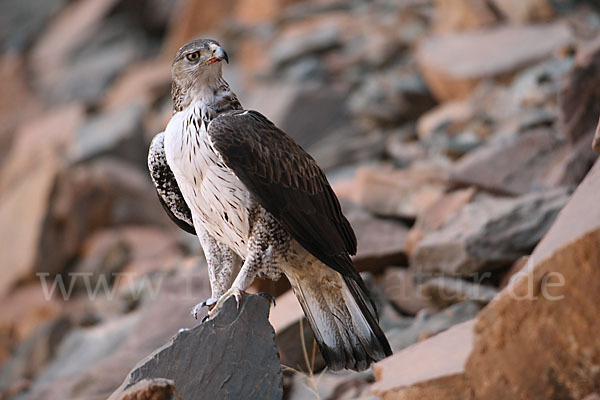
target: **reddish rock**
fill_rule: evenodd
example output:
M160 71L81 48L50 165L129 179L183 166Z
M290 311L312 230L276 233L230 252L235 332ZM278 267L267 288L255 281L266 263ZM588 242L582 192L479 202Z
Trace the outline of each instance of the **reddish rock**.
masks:
M244 26L254 26L271 22L277 20L286 6L294 2L294 0L287 0L283 1L279 0L266 0L258 2L251 0L241 0L243 1L238 1L233 11L235 19Z
M111 159L101 160L76 166L62 172L58 177L47 212L43 231L39 240L39 248L36 254L35 272L60 273L78 254L85 239L93 233L108 226L139 224L154 224L174 228L156 198L155 191L147 175L128 164Z
M20 182L15 182L10 190L6 190L0 198L0 240L2 244L2 250L0 254L0 268L2 272L0 276L0 295L5 294L17 281L33 277L39 254L39 246L41 242L50 199L59 167L58 160L50 153L41 153L37 161L39 165L28 171Z
M374 217L359 207L348 204L344 204L344 212L355 232L357 238L358 246L357 254L353 258L353 262L359 271L368 271L374 273L380 272L384 268L390 265L401 265L406 263L406 237L409 230L403 223Z
M406 251L409 256L412 255L418 244L426 234L441 228L462 206L472 201L476 193L475 188L467 188L450 192L445 194L439 199L423 210L423 212L417 216L417 220L409 232L406 243Z
M152 379L143 379L128 388L118 395L117 400L140 400L144 399L161 400L177 400L180 398L177 394L174 381L172 380L161 378L156 378Z
M30 62L37 84L45 88L51 87L62 78L71 55L75 50L82 47L102 22L103 19L111 10L118 0L84 0L69 4L50 24L31 51Z
M600 210L597 206L598 192L600 185L600 163L598 161L561 212L549 231L531 255L527 265L494 302L484 309L477 321L473 353L467 364L466 372L477 398L493 399L518 398L552 398L575 399L599 390L597 367L600 357L598 342L599 321L597 317L597 306L600 302L600 246Z
M2 346L2 351L9 353L15 345L20 343L30 336L40 325L57 317L61 311L61 306L54 298L46 298L43 287L39 279L37 281L18 288L2 296L0 301L3 306L0 309L0 335Z
M129 67L119 76L108 90L103 101L103 107L111 111L138 101L149 103L162 96L169 94L171 89L171 65L166 59L157 59L151 61Z
M421 297L438 308L442 309L464 301L473 301L483 305L489 303L497 295L498 291L493 287L458 279L447 277L439 276L428 280L419 286L418 290Z
M205 32L214 31L221 27L226 18L231 16L237 2L236 0L210 1L212 0L183 0L178 3L176 10L173 12L169 29L165 42L163 50L163 55L170 61L178 49L188 41L197 38L201 32Z
M577 54L574 65L563 85L559 98L560 104L560 113L561 131L571 143L575 143L578 139L592 133L596 127L597 118L600 113L600 39L596 39L582 48Z
M35 383L28 395L30 399L80 398L84 399L99 398L108 398L112 392L120 386L127 374L140 360L165 343L182 328L191 328L199 323L191 315L190 311L195 304L211 295L205 266L192 269L180 269L169 275L162 274L146 279L138 295L138 300L142 300L137 310L94 326L80 328L71 332L65 339L52 363ZM119 301L123 296L115 296L114 302Z
M43 370L55 354L58 347L63 339L74 326L68 316L63 316L40 324L31 335L18 346L13 352L14 356L9 362L0 368L0 392L13 391L17 393L23 389L22 385L25 381L28 386Z
M556 185L561 179L550 179L551 172L569 152L564 142L550 129L539 129L527 133L496 141L473 151L462 158L453 165L451 172L451 180L459 184L476 186L492 192L504 194L523 194L542 188L549 188Z
M421 141L430 141L434 135L436 131L442 127L449 132L458 132L464 129L470 120L474 119L478 111L470 101L464 100L457 100L441 104L422 115L417 121L417 133Z
M23 57L14 53L8 53L0 58L0 81L3 82L3 87L0 93L0 167L2 167L4 162L9 155L9 151L14 138L16 135L16 128L20 123L34 118L41 113L42 107L34 96L29 87L27 82L26 67Z
M509 265L520 257L529 253L548 230L559 212L569 198L569 191L564 189L555 189L544 192L536 192L513 199L484 197L462 207L454 217L441 229L426 235L416 248L411 259L411 267L417 273L428 277L432 273L442 273L450 275L467 275L488 271Z
M439 32L448 32L479 29L495 25L498 21L498 17L493 12L485 0L435 0L435 22L434 29Z
M568 143L564 146L561 157L557 159L551 169L549 170L544 178L544 184L551 187L566 186L575 187L582 181L593 165L598 156L590 145L593 140L594 131L589 131L587 134L577 139L576 143Z
M78 255L80 260L73 269L78 273L85 273L90 274L90 282L94 288L100 279L112 282L117 286L117 290L127 286L130 280L136 280L148 274L152 274L172 268L174 262L182 257L182 253L176 240L176 236L170 231L160 230L154 227L136 226L127 226L123 228L104 229L92 234L82 245ZM78 280L77 286L83 289L84 282ZM128 279L115 279L120 275L126 276Z
M374 214L378 215L394 217L414 218L430 205L442 197L445 187L444 179L446 175L445 169L434 163L424 163L422 164L415 164L406 169L398 169L382 167L376 169L368 168L362 168L357 171L355 189L352 195L352 200Z
M23 181L30 171L44 166L48 154L54 158L60 159L64 157L75 136L77 130L85 118L85 111L82 105L76 104L69 104L51 109L22 125L17 132L10 152L4 164L0 174L0 194L9 187L13 187L18 181Z
M417 51L417 60L430 89L440 101L467 97L483 79L504 79L521 69L545 58L570 41L571 35L569 30L565 25L555 24L522 27L514 26L506 26L484 31L462 33L450 35L434 36L422 42Z
M554 17L554 10L550 1L546 0L491 0L491 3L501 15L511 22L523 24L528 22L541 21L548 21Z
M464 375L465 365L473 347L473 329L475 320L471 320L455 326L442 333L407 348L375 364L374 369L376 382L370 387L373 393L383 399L439 399L464 400L475 399Z
M392 302L395 307L408 314L416 314L421 310L430 306L427 300L415 289L413 278L412 271L404 268L391 267L386 269L380 284L382 288L384 296Z

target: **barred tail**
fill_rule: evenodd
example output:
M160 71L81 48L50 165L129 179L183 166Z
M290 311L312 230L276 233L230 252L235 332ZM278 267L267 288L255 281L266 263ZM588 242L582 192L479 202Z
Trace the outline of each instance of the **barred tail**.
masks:
M356 281L351 278L342 277L339 273L320 263L303 268L303 274L294 273L286 274L309 322L324 359L331 370L335 371L345 369L360 371L367 369L373 361L378 361L392 354L390 346L376 319L374 310L370 307L368 298Z

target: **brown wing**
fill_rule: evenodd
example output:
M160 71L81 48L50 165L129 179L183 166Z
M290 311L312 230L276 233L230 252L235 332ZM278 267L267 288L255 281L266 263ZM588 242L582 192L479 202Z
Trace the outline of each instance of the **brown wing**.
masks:
M287 135L261 114L255 111L233 111L219 116L209 124L208 133L214 149L219 153L223 161L239 178L262 206L275 217L284 228L308 251L324 263L333 268L345 276L360 280L348 254L356 254L356 238L349 223L342 213L339 202L322 171L311 156L307 153Z

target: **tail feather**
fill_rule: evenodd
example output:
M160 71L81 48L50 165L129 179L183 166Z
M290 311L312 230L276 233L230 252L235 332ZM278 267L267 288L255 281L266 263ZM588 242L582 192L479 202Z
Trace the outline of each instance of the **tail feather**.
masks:
M310 324L324 359L331 370L350 369L360 371L367 369L372 363L391 355L391 349L387 340L377 321L375 309L367 294L354 279L342 277L339 273L322 265L313 265L309 269L324 268L326 273L322 270L301 274L286 274Z

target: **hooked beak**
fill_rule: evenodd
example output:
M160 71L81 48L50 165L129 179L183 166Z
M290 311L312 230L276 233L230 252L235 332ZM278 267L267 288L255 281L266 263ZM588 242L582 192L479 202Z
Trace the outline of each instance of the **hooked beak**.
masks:
M214 61L212 62L223 61L223 60L227 63L229 62L227 53L226 53L224 49L217 45L213 51L213 55L212 59L214 59Z

